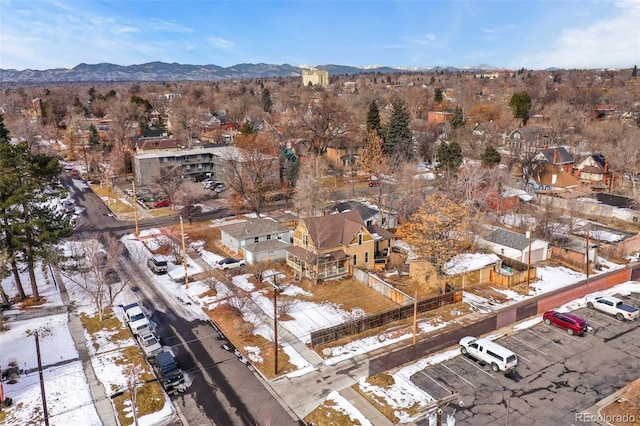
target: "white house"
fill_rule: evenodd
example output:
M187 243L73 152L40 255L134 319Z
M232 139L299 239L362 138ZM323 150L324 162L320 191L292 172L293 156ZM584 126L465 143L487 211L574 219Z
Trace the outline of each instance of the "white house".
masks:
M242 254L248 264L263 261L284 259L286 256L285 249L291 245L292 230L269 218L255 218L250 220L224 225L219 227L221 234L221 243L227 248L235 253Z

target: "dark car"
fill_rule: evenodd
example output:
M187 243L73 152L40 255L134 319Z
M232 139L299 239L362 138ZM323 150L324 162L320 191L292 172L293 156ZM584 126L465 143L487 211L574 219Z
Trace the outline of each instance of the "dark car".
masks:
M369 181L368 186L371 187L380 187L382 184L382 182L380 181Z
M549 311L544 313L543 318L544 322L548 325L552 324L566 330L569 335L584 335L588 330L588 325L584 319L576 315L569 313L563 313L555 311Z

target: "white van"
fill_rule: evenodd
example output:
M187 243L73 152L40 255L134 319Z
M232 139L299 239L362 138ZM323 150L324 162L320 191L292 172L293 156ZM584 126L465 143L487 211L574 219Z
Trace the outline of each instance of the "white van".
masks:
M512 352L506 348L488 339L478 338L467 336L460 339L460 350L462 354L466 355L490 365L494 372L504 371L506 374L514 371L517 365L517 356Z

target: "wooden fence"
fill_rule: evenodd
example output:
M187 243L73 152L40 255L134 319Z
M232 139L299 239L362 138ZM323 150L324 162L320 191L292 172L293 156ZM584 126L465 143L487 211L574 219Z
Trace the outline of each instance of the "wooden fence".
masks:
M312 347L336 341L342 338L358 334L384 325L393 322L408 318L414 316L414 305L410 304L355 320L350 321L339 325L311 332L311 343ZM418 301L417 306L418 313L430 311L439 307L455 303L462 301L462 290L454 290L448 287L446 293L424 300Z

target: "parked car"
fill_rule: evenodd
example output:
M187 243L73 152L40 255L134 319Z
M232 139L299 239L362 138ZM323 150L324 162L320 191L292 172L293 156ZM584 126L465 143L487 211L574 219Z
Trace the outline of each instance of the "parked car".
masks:
M382 186L382 182L380 181L369 181L368 186L371 187L378 187Z
M553 311L548 311L543 314L543 320L548 325L554 325L566 330L569 335L584 335L588 330L588 325L584 319L576 315L569 313L563 313L551 310Z
M137 335L140 346L145 355L149 359L151 359L162 352L163 350L162 346L157 338L150 329L146 329L148 330Z
M244 266L246 262L245 261L244 259L226 258L219 261L218 264L221 268L221 269L225 270L237 268Z
M146 315L141 308L137 303L133 303L123 307L124 312L127 323L131 330L134 335L146 333L150 326L150 323Z
M168 264L166 260L155 257L150 257L147 262L147 265L151 270L153 272L156 274L164 274L168 272Z
M73 176L77 176L79 175L79 171L76 169L72 169L70 172L71 175Z
M595 309L608 314L613 315L619 320L635 320L639 314L639 309L625 304L622 300L615 297L605 296L597 297L587 300L587 307L591 309Z
M207 179L202 182L203 188L204 189L208 189L215 185L218 182L216 182L212 179Z
M517 365L517 357L513 352L493 341L483 338L477 338L468 336L462 338L459 343L461 353L490 365L494 372L504 371L506 374L514 371Z
M220 183L215 186L214 191L218 193L223 192L226 188L225 184L224 183Z
M169 206L170 204L170 203L169 199L165 198L164 199L156 200L153 204L154 208L165 207Z

